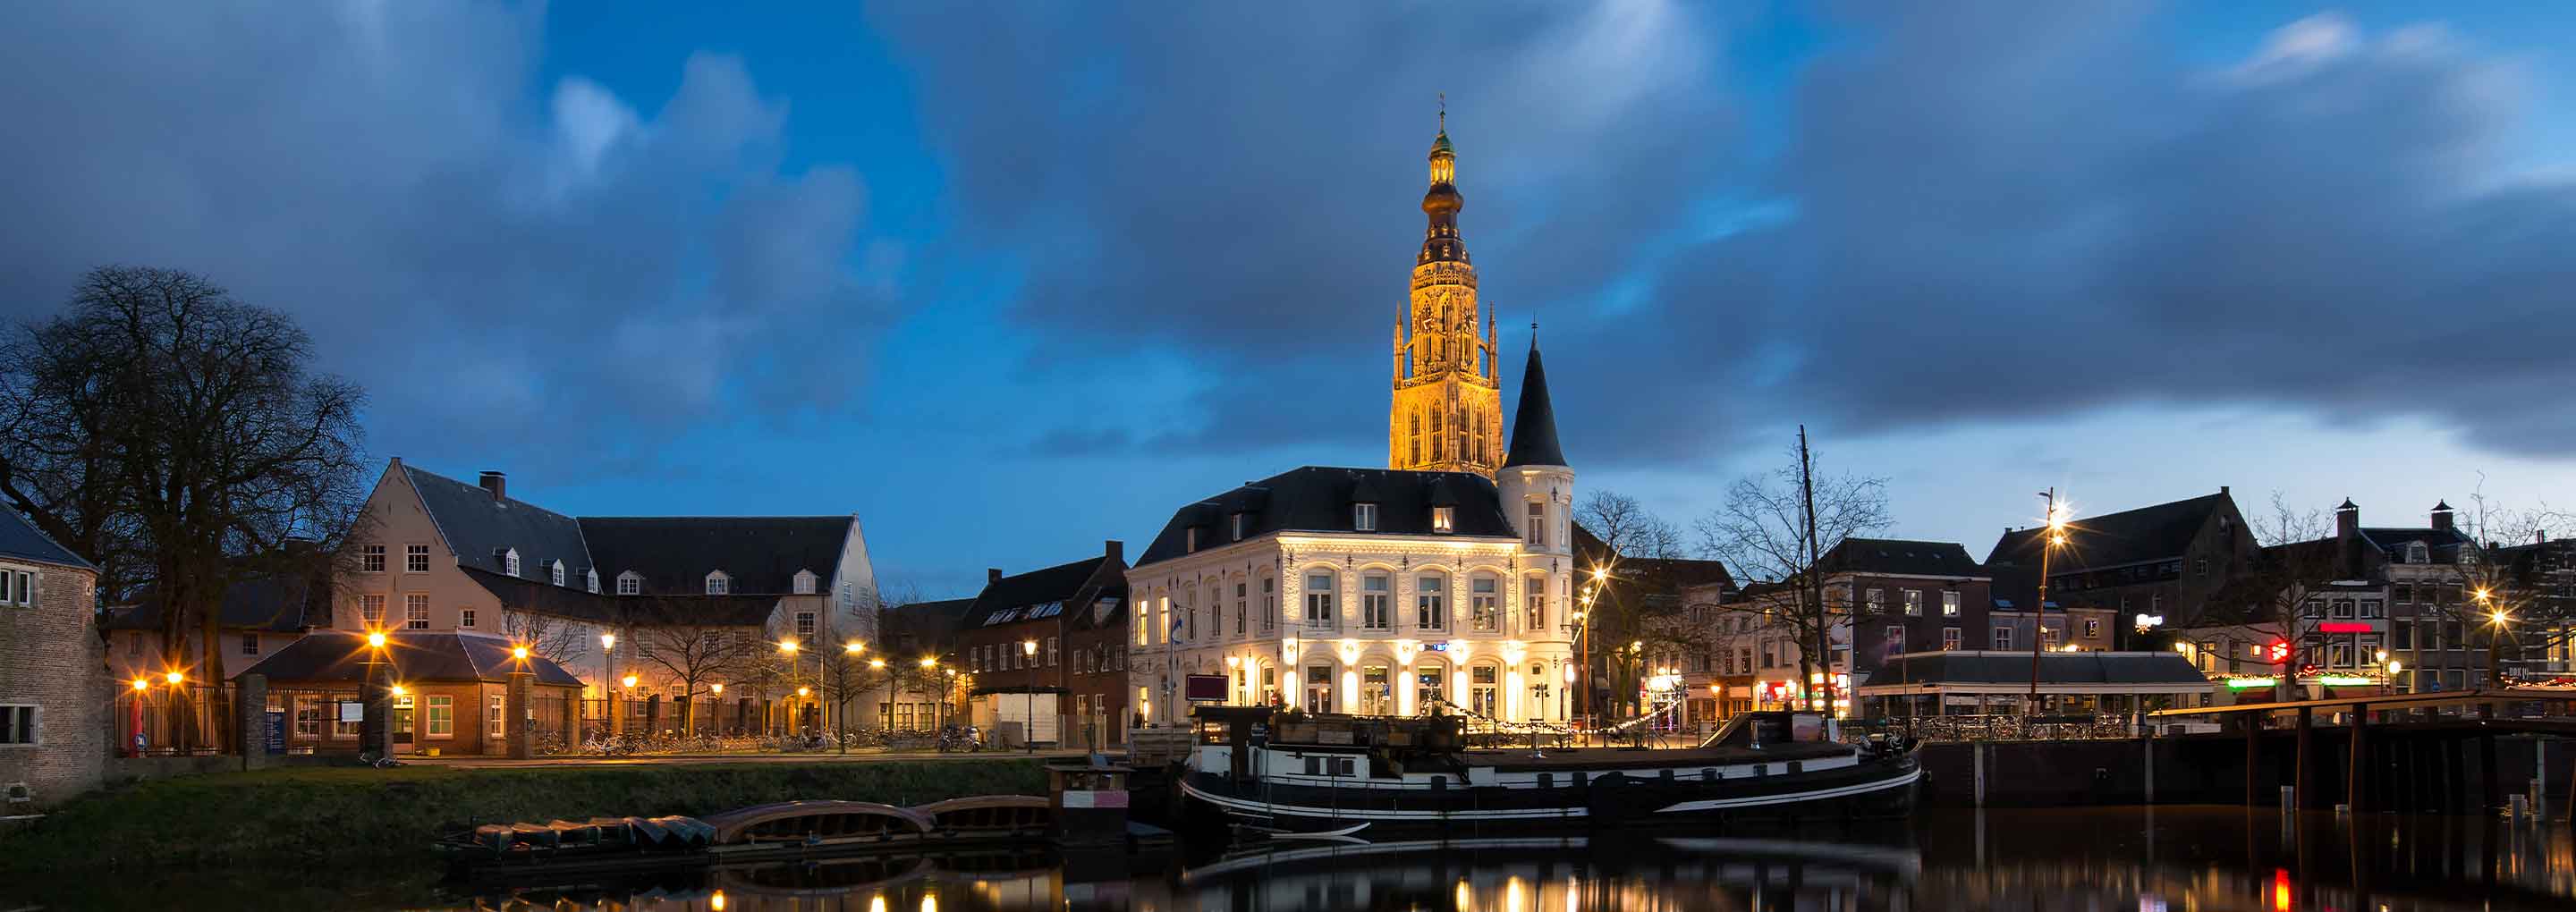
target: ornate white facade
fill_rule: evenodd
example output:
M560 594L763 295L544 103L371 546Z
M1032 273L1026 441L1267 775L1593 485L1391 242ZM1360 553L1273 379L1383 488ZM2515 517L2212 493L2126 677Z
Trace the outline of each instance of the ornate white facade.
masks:
M1279 531L1131 569L1128 580L1139 609L1132 624L1130 672L1147 719L1168 724L1186 716L1181 687L1186 674L1223 674L1228 680L1228 705L1294 704L1310 711L1371 715L1420 715L1441 701L1476 715L1514 722L1567 719L1572 638L1569 614L1574 560L1566 536L1573 496L1570 471L1529 468L1525 473L1557 484L1520 486L1521 496L1504 500L1518 537ZM1543 527L1532 537L1527 526L1534 515Z

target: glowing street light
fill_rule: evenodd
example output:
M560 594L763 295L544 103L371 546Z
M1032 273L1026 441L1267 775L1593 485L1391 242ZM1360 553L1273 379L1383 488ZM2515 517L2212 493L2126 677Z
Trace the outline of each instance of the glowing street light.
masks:
M781 640L778 646L779 650L792 655L800 649L798 642L791 638Z
M515 645L512 649L513 660L524 661L530 657L530 652L529 648L523 645Z
M937 667L938 661L935 657L925 656L918 661L921 668L930 669Z
M638 677L632 674L628 674L621 679L622 685L630 690L636 687L638 683Z
M139 692L147 689L150 683L144 678L138 677L131 681L132 689Z
M717 695L722 695L725 686L721 681L711 684L711 692Z
M852 641L845 644L845 653L852 655L857 655L863 653L865 648L864 643L857 641Z
M173 686L181 685L184 681L184 674L176 670L168 672L165 676L166 682Z
M387 638L382 631L370 631L366 636L366 643L370 648L381 649L386 646Z
M603 633L599 638L603 649L613 649L616 641L616 636L612 633Z

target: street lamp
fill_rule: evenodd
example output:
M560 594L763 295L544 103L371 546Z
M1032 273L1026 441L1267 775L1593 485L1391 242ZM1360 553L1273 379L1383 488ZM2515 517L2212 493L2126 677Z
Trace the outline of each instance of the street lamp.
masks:
M2044 648L2045 614L2051 560L2054 550L2066 544L2070 507L2058 498L2052 487L2039 494L2045 502L2041 573L2039 577L2035 603L2029 608L2033 622L2029 687L2024 710L2026 716L2036 716L2039 708L2039 685L2040 655Z
M1024 734L1024 741L1028 753L1034 753L1034 690L1037 676L1034 658L1038 650L1038 642L1032 638L1022 641L1022 648L1030 674L1030 682L1026 700L1027 713L1025 723L1027 730Z

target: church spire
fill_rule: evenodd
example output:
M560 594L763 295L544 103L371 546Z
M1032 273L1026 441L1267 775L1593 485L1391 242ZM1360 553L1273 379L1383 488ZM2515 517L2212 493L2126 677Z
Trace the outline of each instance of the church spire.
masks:
M1433 262L1471 262L1457 231L1457 213L1463 206L1463 198L1455 186L1455 152L1445 129L1445 94L1439 119L1439 128L1429 154L1429 187L1421 205L1428 219L1425 242L1416 265Z
M1568 466L1561 449L1534 325L1533 334L1504 468L1531 465Z
M1501 459L1503 425L1491 323L1478 332L1483 315L1477 299L1475 271L1458 236L1456 217L1463 201L1454 184L1455 150L1445 130L1445 102L1429 155L1430 186L1421 203L1429 224L1412 273L1406 315L1396 341L1389 429L1389 467L1404 470L1492 473Z

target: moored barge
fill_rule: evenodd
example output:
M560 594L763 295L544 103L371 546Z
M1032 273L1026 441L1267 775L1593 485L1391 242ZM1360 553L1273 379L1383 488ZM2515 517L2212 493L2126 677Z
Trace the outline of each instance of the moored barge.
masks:
M1278 716L1268 707L1202 707L1195 713L1199 729L1179 785L1187 800L1248 827L1269 832L1372 835L1389 830L1491 826L1562 826L1707 825L1758 820L1845 820L1910 815L1921 772L1911 749L1901 743L1843 744L1829 738L1819 714L1761 711L1738 716L1699 747L1676 749L1563 747L1469 748L1457 716L1408 719L1341 716Z

